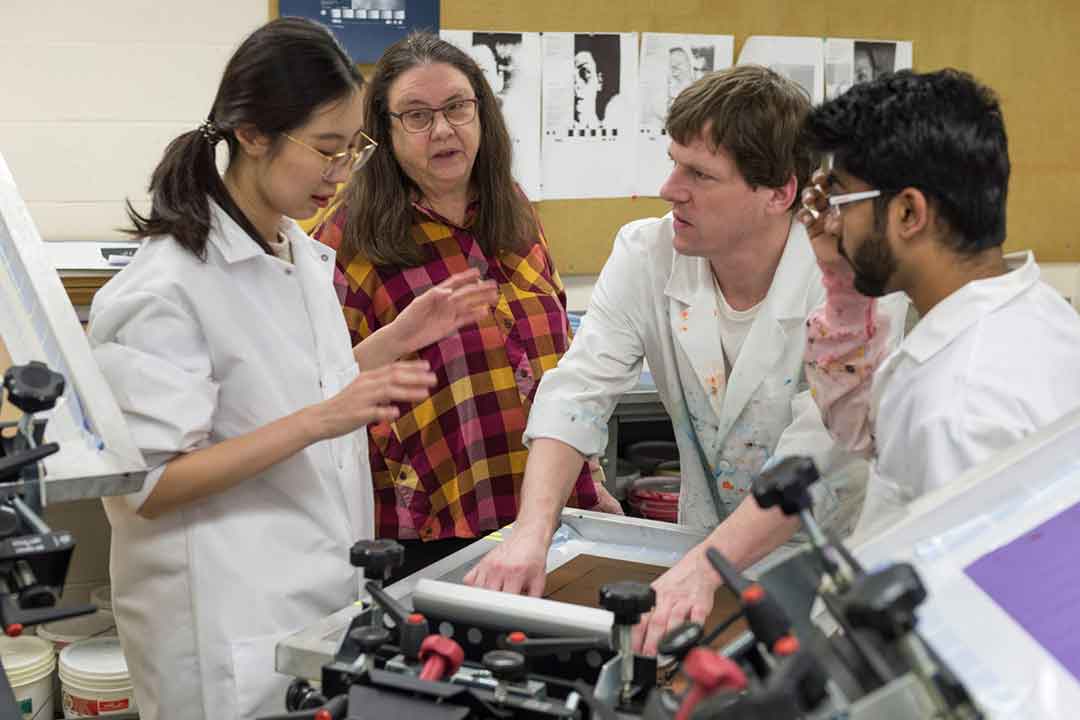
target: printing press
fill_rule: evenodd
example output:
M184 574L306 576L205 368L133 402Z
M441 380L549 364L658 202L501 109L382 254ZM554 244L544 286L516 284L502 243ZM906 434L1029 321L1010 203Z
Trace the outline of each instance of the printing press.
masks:
M734 612L717 623L685 624L664 637L658 659L635 656L630 650L630 630L656 599L647 583L630 580L603 583L592 607L488 591L461 585L464 574L512 528L505 529L386 589L381 582L401 560L401 547L391 541L360 542L353 549L351 561L366 572L368 598L278 645L278 671L298 677L290 688L285 718L568 718L733 719L842 718L859 719L1033 717L1042 715L988 713L947 657L920 633L920 611L930 594L913 562L864 563L816 523L811 513L809 488L819 476L809 459L791 457L756 478L752 493L761 505L799 516L812 544L806 551L752 568L746 578L714 550L708 557L732 594ZM548 574L583 558L603 557L631 568L642 561L668 567L703 536L670 524L567 510L549 553ZM934 541L936 530L928 527L925 535ZM730 634L737 621L745 631Z

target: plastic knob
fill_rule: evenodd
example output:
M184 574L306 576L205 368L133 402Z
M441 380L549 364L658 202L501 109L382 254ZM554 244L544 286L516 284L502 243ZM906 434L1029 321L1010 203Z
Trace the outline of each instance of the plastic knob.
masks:
M350 550L350 563L355 567L362 568L367 579L385 580L393 570L401 566L404 560L404 548L394 540L380 539L378 540L364 540L356 542Z
M3 385L8 392L8 400L25 413L32 414L53 408L57 400L63 393L65 386L64 376L49 369L47 365L39 361L33 361L25 365L11 367L5 372Z
M375 652L390 641L390 632L384 628L372 626L363 626L351 630L349 634L349 639L356 644L364 654Z
M809 492L809 487L819 480L820 474L812 459L806 457L795 456L786 458L754 479L752 487L752 493L760 507L767 509L778 505L785 515L794 515L812 507L812 498Z
M629 581L623 581L603 585L600 590L599 599L601 607L613 613L615 617L615 625L635 625L639 620L641 615L651 610L655 604L655 592L650 586L640 583Z
M444 678L454 674L460 667L464 659L464 652L460 645L451 639L440 635L431 635L425 639L420 648L419 657L423 665L418 679L432 681L440 681Z
M681 661L690 650L699 645L704 637L704 629L701 624L693 622L686 622L668 633L662 638L658 648L659 653L665 655L673 657Z
M741 691L747 687L747 677L733 660L704 648L699 647L691 649L682 665L682 671L693 683L692 688L685 695L678 711L675 716L675 720L687 720L694 716L694 709L699 703L719 690Z
M482 660L483 666L500 682L514 682L524 678L526 671L526 664L525 657L520 653L509 650L493 650L484 654Z
M319 691L312 687L308 681L303 679L296 679L291 682L287 690L286 699L286 709L291 712L320 708L326 701Z
M915 626L916 620L914 610L927 598L927 592L917 573L910 564L903 563L891 566L883 570L859 577L853 585L848 595L846 613L849 623L858 628L871 628L877 630L888 640L893 640L907 633Z

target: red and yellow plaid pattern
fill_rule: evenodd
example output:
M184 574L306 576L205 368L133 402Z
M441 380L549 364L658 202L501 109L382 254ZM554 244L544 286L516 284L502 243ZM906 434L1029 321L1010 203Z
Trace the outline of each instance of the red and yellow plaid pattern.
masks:
M373 265L363 257L338 258L335 282L354 344L393 321L414 298L451 275L475 266L484 278L497 280L500 297L490 317L419 351L418 357L428 360L438 380L428 400L403 409L397 421L369 427L369 454L374 482L377 537L429 540L478 536L515 520L528 450L521 443L528 412L543 372L555 367L570 342L564 290L537 221L537 234L527 254L505 253L498 258L486 255L468 228L477 207L471 207L463 228L415 204L412 237L428 256L425 265L405 269ZM316 232L316 238L333 247L339 247L347 209L341 206ZM588 508L598 501L588 465L584 465L569 503Z

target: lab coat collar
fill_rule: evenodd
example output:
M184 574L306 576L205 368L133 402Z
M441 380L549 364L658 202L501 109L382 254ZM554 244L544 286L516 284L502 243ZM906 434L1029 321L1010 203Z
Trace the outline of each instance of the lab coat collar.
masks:
M208 198L211 212L211 229L208 235L208 242L220 252L226 263L233 264L267 254L232 217L218 204L212 198ZM313 240L292 219L283 217L279 226L280 233L291 241L294 263L298 252L311 251L308 247L314 242L319 250L323 250L333 258L334 250Z
M937 304L915 326L900 346L900 352L909 356L918 363L924 363L944 348L974 324L1032 287L1040 279L1040 270L1034 259L1033 253L1028 251L1023 266L1002 275L970 282Z
M812 250L804 226L793 219L787 241L771 285L764 302L771 308L773 316L779 320L805 319L807 312L805 305L806 295L806 283L802 281L807 263L814 264ZM708 259L675 253L665 290L666 296L684 305L693 306L705 300L711 308L715 306L714 281ZM670 225L673 219L670 213L663 219Z

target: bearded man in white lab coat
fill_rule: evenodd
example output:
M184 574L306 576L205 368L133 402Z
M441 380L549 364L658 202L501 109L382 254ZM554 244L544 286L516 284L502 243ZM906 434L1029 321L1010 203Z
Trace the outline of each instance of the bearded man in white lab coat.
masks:
M1008 272L1002 253L1010 166L1003 115L995 94L964 73L949 69L924 75L904 72L859 85L811 112L806 124L808 143L833 158L805 194L800 219L808 225L828 293L827 304L810 316L806 371L828 427L845 446L874 458L864 509L853 541L863 540L899 518L913 499L958 479L965 471L1080 406L1080 318L1058 293L1039 280L1040 271L1030 251L1019 268ZM908 294L922 319L891 355L874 298L898 290Z
M645 358L674 427L681 460L680 522L712 533L653 584L658 604L635 630L636 650L653 655L664 632L688 619L703 622L721 581L705 559L705 548L715 547L740 568L750 565L792 538L797 523L776 510L762 511L749 494L752 479L770 458L799 454L813 455L828 478L818 489L815 513L833 528L851 524L865 485L866 465L835 448L808 393L802 370L806 315L825 299L820 277L804 226L792 220L799 193L812 168L811 154L800 147L797 134L811 104L800 87L766 68L745 66L704 76L673 101L667 122L673 171L659 193L673 205L669 215L633 222L622 228L594 290L586 318L568 353L540 384L525 433L530 449L519 514L511 537L465 577L469 584L539 596L544 587L546 554L576 471L585 456L601 454L607 441L607 422L619 397L636 385Z

